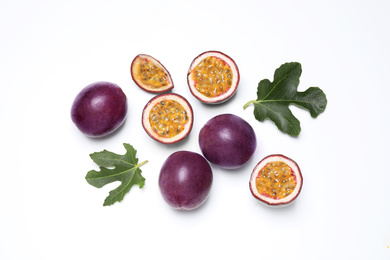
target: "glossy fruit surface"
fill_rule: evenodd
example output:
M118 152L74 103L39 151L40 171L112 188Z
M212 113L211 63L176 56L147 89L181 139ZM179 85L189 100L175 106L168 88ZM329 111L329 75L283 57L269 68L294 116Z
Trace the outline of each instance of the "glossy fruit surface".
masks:
M234 60L224 53L217 51L209 51L201 54L194 59L189 68L187 76L187 80L191 93L199 100L204 103L211 104L216 104L224 102L231 98L237 90L240 78L239 70Z
M271 155L266 157L256 165L252 173L249 184L250 184L250 190L253 196L265 204L272 206L283 206L288 205L296 199L300 193L302 187L303 181L302 175L299 167L297 163L291 159L283 155L278 154L276 155Z
M131 71L131 75L134 81L138 86L146 91L153 93L160 93L165 92L171 90L174 86L171 76L167 69L156 59L149 55L143 54L139 54L133 59L130 70Z
M159 186L163 197L168 204L175 209L186 210L192 210L197 208L205 202L209 195L212 185L213 179L213 175L211 167L204 157L197 153L186 151L178 151L169 156L164 163L161 169L159 179Z
M235 169L240 167L247 163L254 153L256 149L257 145L255 133L252 127L244 119L232 114L221 114L209 120L201 129L199 135L199 142L200 148L203 154L208 161L222 168L229 169Z
M193 111L191 106L185 98L177 94L170 93L168 94L161 94L151 99L146 105L143 111L142 118L142 124L144 129L150 137L161 143L170 144L178 142L184 139L191 132L193 123Z
M101 81L99 82L93 83L85 87L76 97L72 105L71 112L71 118L72 120L81 132L90 137L103 137L115 131L122 125L126 118L127 110L127 100L126 96L120 87L114 83Z

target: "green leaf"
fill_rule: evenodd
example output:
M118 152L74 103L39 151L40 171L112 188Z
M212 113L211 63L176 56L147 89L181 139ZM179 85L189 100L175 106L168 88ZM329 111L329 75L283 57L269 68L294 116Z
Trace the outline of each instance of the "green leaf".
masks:
M273 83L267 79L261 80L258 85L257 95L257 99L247 102L244 106L245 110L250 104L254 104L254 117L262 123L267 117L275 123L279 130L292 136L298 136L301 131L300 123L298 119L294 116L289 108L290 103L302 108L308 110L313 118L315 118L325 110L327 103L326 95L319 87L311 87L303 92L298 92L299 79L302 72L301 64L296 62L289 63L286 63L275 70Z
M124 143L126 151L125 155L120 155L104 150L103 151L90 154L91 159L100 167L100 171L90 170L85 177L89 184L95 187L100 188L110 183L117 181L122 183L115 189L109 192L109 196L105 200L103 206L108 206L123 200L125 194L129 192L133 185L138 185L140 189L144 186L145 178L141 175L141 171L140 167L148 161L138 164L138 158L136 158L136 151L131 145Z

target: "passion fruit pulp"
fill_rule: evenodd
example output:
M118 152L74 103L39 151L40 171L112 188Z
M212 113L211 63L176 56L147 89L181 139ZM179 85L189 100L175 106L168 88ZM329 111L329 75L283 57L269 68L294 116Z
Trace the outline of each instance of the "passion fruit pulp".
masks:
M265 204L272 206L285 206L290 204L297 198L301 191L303 180L300 169L297 163L291 159L283 155L278 154L268 156L261 160L255 167L251 175L250 182L250 190L253 196Z
M165 92L171 90L174 86L172 79L168 71L158 60L153 57L149 55L143 54L139 54L133 59L130 70L133 80L139 87L148 92L155 93L160 93Z
M144 108L142 116L142 123L143 127L149 136L160 143L169 144L178 142L184 139L191 132L193 123L193 111L189 102L183 97L177 94L171 93L167 94L161 94L151 99Z
M178 151L169 156L164 163L160 171L159 180L159 186L163 197L168 204L175 209L184 210L192 210L197 208L205 202L209 195L211 189L213 178L212 169L204 157L197 153L186 151Z
M240 167L247 163L253 155L256 149L257 145L255 133L250 124L243 119L233 114L221 114L210 119L202 128L199 134L199 145L203 154L208 161L224 169L235 169Z
M197 99L204 103L211 104L218 104L226 101L232 97L236 91L240 80L240 76L238 68L234 60L224 53L217 51L207 51L197 56L190 65L187 76L187 80L190 91Z

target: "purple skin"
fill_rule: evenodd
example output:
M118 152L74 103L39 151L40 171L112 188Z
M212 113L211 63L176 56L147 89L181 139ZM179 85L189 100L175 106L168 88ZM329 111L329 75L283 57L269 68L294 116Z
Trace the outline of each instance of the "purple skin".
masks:
M199 134L199 143L201 151L207 160L213 164L225 169L236 169L242 166L250 160L254 153L257 145L255 133L251 125L238 116L230 114L222 114L211 119L204 125Z
M115 131L122 125L126 118L127 110L127 100L126 96L120 87L114 83L106 82L96 82L87 86L76 96L71 109L71 116L72 120L81 132L90 137L96 138L105 136Z
M159 179L159 186L163 197L168 204L175 209L184 210L192 210L197 208L205 202L209 195L211 188L213 179L213 175L211 167L204 157L197 153L186 151L178 151L169 156L164 163L161 169Z

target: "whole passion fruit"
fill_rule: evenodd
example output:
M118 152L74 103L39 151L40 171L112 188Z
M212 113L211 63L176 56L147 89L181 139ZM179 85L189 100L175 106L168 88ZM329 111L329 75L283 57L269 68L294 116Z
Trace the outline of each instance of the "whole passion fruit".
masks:
M143 127L149 136L159 142L166 144L170 144L178 142L184 139L191 132L193 123L193 111L189 102L183 97L177 94L171 93L166 94L161 94L151 99L146 105L143 111L142 118L142 123Z
M208 51L197 56L192 62L188 71L187 79L189 88L192 94L199 100L204 103L211 104L216 104L224 102L233 96L237 89L240 78L239 70L234 60L224 53L217 51Z
M171 90L174 86L171 76L167 69L156 59L149 55L143 54L138 54L133 60L130 68L132 78L137 85L144 90L148 92L155 93L160 93L165 92Z
M71 108L71 118L79 130L89 137L103 137L115 131L122 125L126 118L127 110L127 100L126 96L120 87L114 83L101 81L93 83L85 87L76 97Z
M159 186L163 197L168 204L175 209L186 210L192 210L202 205L208 197L210 192L213 180L213 175L211 167L204 157L197 153L186 151L178 151L169 156L164 163L161 169L159 179Z
M247 163L254 153L257 145L255 133L251 125L238 116L231 114L221 114L209 120L201 129L199 135L199 142L200 148L203 154L208 161L224 169L235 169L240 167Z
M302 187L303 181L300 169L297 163L291 159L283 155L278 154L268 156L261 160L255 167L251 175L250 182L250 190L253 196L265 204L272 206L284 206L288 205L296 199L300 193Z

